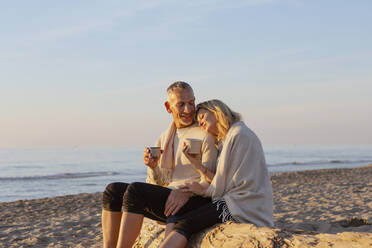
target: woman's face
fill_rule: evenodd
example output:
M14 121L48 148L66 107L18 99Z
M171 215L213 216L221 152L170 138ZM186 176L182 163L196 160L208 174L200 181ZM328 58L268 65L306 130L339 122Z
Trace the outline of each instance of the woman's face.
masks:
M218 135L217 122L217 121L213 113L209 111L204 109L200 109L197 113L197 119L198 123L202 130L216 136Z

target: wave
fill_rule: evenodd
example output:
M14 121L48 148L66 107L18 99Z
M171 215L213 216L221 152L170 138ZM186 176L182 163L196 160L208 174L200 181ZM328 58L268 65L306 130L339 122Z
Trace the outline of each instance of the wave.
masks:
M33 180L51 180L66 179L70 179L87 178L92 177L109 176L118 175L121 173L115 172L79 172L75 173L65 173L46 175L27 176L21 177L0 177L0 181L5 181L28 180L32 181Z
M303 162L301 161L293 161L289 162L279 163L268 164L269 167L288 166L298 166L317 165L336 164L365 164L372 163L372 160L338 160L334 159L336 160L320 160Z

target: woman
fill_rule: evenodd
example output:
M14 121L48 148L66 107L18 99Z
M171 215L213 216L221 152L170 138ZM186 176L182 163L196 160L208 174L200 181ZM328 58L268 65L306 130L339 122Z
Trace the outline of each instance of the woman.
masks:
M185 186L183 191L206 197L211 197L213 201L204 205L197 209L188 212L174 218L177 222L173 230L166 238L162 244L162 247L185 247L191 235L215 224L225 222L230 220L235 222L250 223L260 226L273 226L273 205L271 184L265 161L263 150L260 142L258 138L240 119L240 115L234 112L225 104L218 100L210 100L197 105L196 115L199 126L205 131L216 136L219 143L219 153L216 173L210 185L206 187L195 182ZM186 146L183 151L197 170L200 166L199 162L187 153L188 149Z
M167 222L173 225L171 233L166 232L166 237L161 247L185 247L191 235L215 224L230 221L250 223L260 226L273 226L272 194L271 185L261 144L257 137L240 119L240 115L232 111L222 102L217 99L197 104L196 115L198 123L202 130L216 136L218 141L219 153L216 173L211 172L198 162L199 160L188 154L189 147L184 146L184 153L194 167L209 184L200 184L196 182L187 184L183 187L183 191L195 194L174 216L169 216ZM122 224L119 238L118 247L130 247L134 242L141 228L143 216L143 211L137 209L144 209L145 206L138 207L146 201L153 201L164 202L168 194L169 189L143 183L135 183L130 185L124 196L123 204L125 220ZM164 206L157 206L153 211L159 211ZM152 192L149 196L147 192Z

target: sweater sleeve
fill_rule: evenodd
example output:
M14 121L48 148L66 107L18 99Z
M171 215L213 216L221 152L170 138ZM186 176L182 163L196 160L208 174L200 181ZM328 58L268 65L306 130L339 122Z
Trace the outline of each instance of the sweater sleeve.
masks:
M202 144L202 156L201 161L202 163L206 168L214 173L216 172L216 167L217 153L218 153L216 145L216 138L209 134L205 136L205 137Z
M228 190L230 194L233 194L239 192L238 195L242 195L242 192L251 193L259 191L261 187L260 180L260 171L264 168L261 168L263 163L265 163L263 151L260 142L256 136L248 136L243 133L235 137L233 146L231 151L230 162L233 166L230 171L231 175L229 178L232 178L232 184L229 184L230 186Z
M226 187L226 172L229 171L230 163L229 161L230 159L232 143L232 137L230 132L226 136L222 149L219 155L218 161L216 167L216 172L214 177L211 183L207 189L204 195L206 197L218 198L222 196Z

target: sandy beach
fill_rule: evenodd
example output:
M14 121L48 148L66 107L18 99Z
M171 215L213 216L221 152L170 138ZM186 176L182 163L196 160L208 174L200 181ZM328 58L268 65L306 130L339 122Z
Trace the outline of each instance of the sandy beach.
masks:
M276 227L285 230L301 230L318 233L362 232L368 239L372 239L372 165L363 167L352 169L334 169L276 174L272 176L275 223ZM101 192L93 194L82 194L40 199L0 203L0 247L102 247L101 223Z

